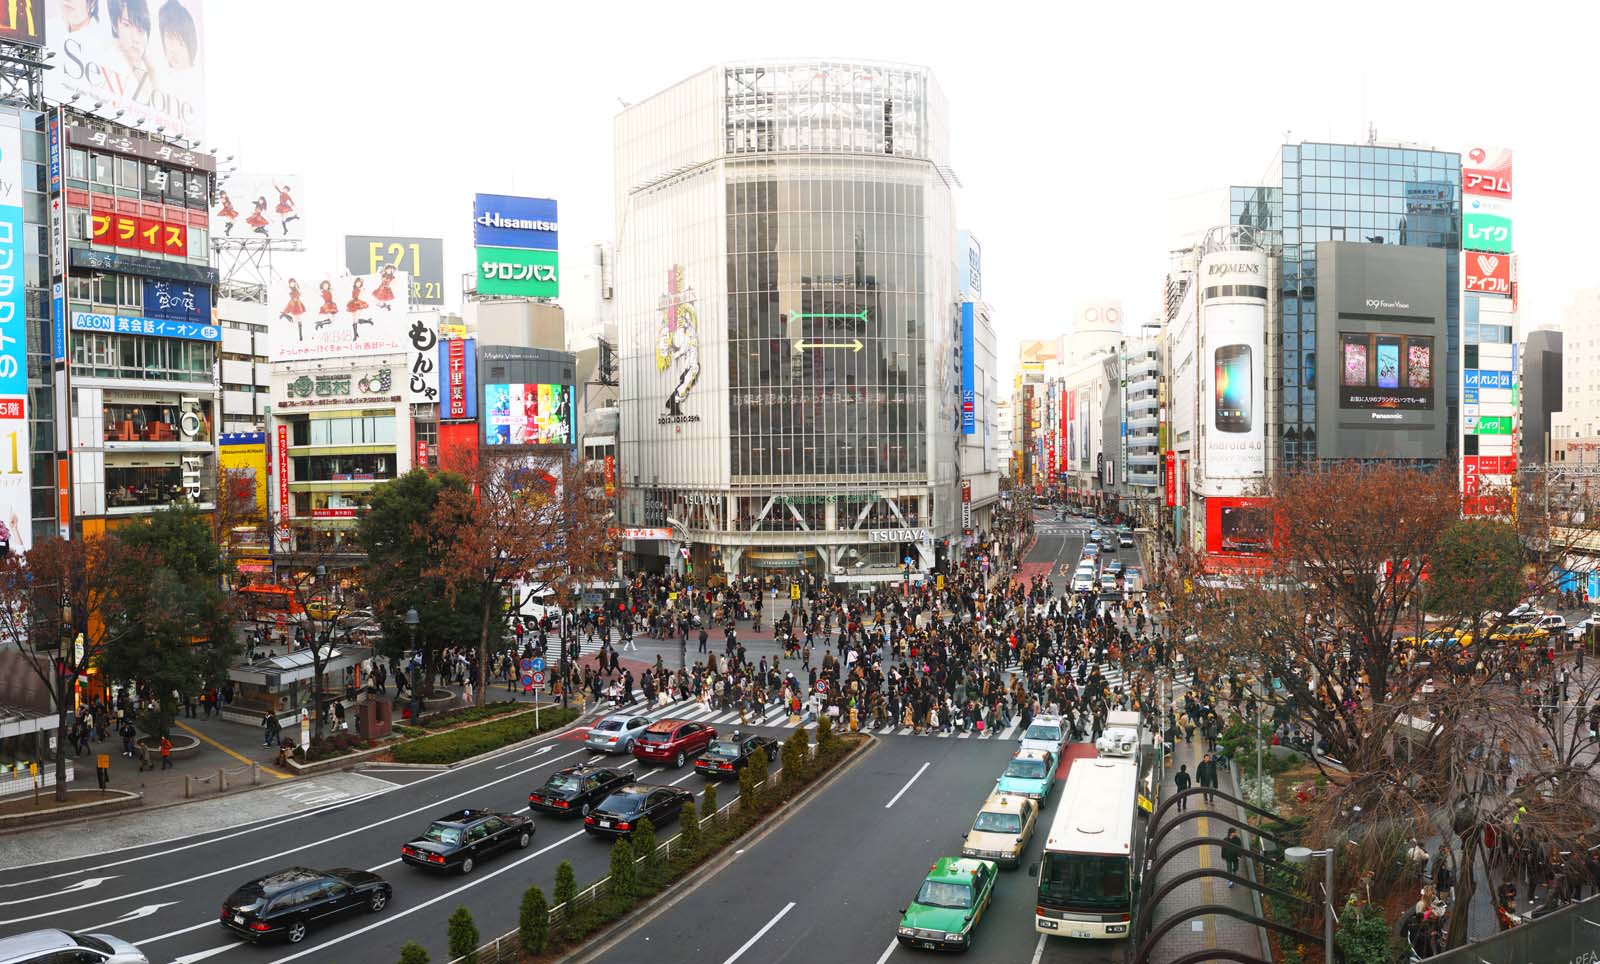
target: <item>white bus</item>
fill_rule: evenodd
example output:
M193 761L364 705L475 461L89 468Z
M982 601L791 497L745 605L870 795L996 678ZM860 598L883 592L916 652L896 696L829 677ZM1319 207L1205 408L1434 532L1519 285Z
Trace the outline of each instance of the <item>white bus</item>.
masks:
M1143 833L1139 824L1137 794L1138 762L1131 758L1080 759L1071 766L1037 872L1036 931L1066 938L1126 939L1131 935L1136 881L1142 857Z

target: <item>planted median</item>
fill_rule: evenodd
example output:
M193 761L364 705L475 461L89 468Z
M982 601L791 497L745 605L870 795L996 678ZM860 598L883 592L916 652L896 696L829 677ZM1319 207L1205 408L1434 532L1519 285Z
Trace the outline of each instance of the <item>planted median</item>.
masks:
M472 723L450 730L404 741L393 748L391 755L393 762L411 764L453 764L568 725L578 716L577 710L551 707L496 716L485 722Z

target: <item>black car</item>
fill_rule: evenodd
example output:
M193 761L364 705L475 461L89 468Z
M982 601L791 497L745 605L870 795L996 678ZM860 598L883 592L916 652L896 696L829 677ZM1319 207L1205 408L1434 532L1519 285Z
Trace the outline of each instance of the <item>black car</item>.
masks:
M563 769L551 775L543 786L529 795L529 805L531 809L558 815L587 816L593 807L630 782L630 776L611 768L574 765Z
M255 941L282 938L291 943L301 943L311 927L357 911L380 912L392 897L392 887L379 876L364 870L341 868L321 871L295 866L249 882L236 889L222 904L220 923L226 930L247 940Z
M693 799L693 793L674 787L634 783L622 787L608 797L584 819L584 830L592 835L613 838L631 835L641 820L648 817L656 827L676 818L684 804Z
M730 739L713 741L703 755L695 761L695 771L709 777L735 776L752 760L757 761L763 771L778 756L778 744L774 739L758 736L745 737L736 732Z
M434 870L458 870L463 874L469 874L477 862L499 851L513 847L526 848L531 841L535 828L531 818L485 810L462 810L434 820L421 835L401 847L402 860L411 865Z

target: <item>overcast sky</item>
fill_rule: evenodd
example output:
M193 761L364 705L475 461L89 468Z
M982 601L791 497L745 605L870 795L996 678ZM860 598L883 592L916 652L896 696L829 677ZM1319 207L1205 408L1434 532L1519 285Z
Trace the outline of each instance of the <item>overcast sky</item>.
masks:
M593 242L613 235L612 120L623 101L637 101L716 62L767 57L863 58L930 65L949 100L959 221L984 243L984 295L996 308L1004 374L1011 372L1018 340L1063 334L1074 302L1119 297L1131 324L1152 317L1173 241L1167 216L1172 199L1259 180L1285 138L1363 142L1370 122L1380 137L1459 151L1476 142L1515 150L1515 241L1521 264L1524 329L1557 320L1574 289L1598 284L1593 229L1596 216L1595 8L1589 4L1358 2L1183 4L808 2L803 4L421 0L207 0L208 140L249 173L299 173L313 262L295 270L338 270L344 233L398 233L446 238L446 270L454 279L471 268L470 197L477 191L555 197L560 205L564 302L584 314L587 292L578 284Z

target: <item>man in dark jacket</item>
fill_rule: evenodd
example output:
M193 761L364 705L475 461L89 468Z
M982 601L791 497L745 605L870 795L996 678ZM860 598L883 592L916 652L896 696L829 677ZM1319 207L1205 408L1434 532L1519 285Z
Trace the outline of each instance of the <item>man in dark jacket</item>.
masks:
M1187 770L1187 764L1182 764L1173 779L1176 791L1180 794L1190 788L1192 781L1191 776ZM1180 797L1177 804L1178 812L1187 811L1187 797Z
M1215 789L1218 785L1217 766L1213 759L1211 754L1207 753L1197 766L1195 775L1200 786L1206 790L1202 797L1209 806L1213 802L1213 796L1210 791Z

